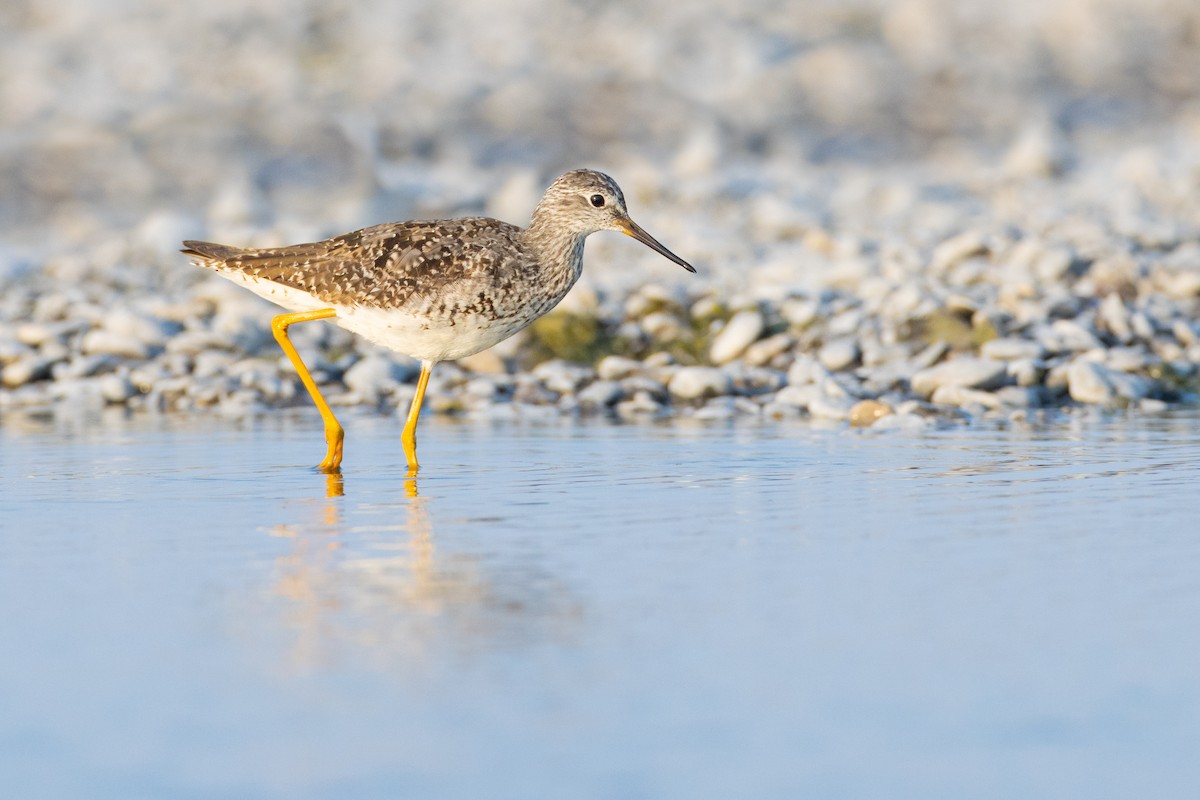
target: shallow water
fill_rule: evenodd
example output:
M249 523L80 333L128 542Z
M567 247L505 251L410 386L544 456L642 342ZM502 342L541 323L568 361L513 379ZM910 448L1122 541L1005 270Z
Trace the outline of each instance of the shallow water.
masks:
M212 417L0 421L0 780L10 797L399 797L578 798L1188 796L1200 782L1200 632L1200 414L1190 411L1155 417L1062 417L1042 426L874 434L796 424L461 424L430 417L421 424L422 475L406 481L397 419L349 416L344 480L339 483L305 469L323 454L315 414L289 413L247 423Z

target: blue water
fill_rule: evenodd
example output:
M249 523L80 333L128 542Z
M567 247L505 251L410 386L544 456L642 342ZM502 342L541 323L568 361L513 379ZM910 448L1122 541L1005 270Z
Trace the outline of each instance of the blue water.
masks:
M456 423L432 417L421 423L421 476L406 480L397 419L349 415L344 479L337 483L306 469L324 453L316 416L298 411L246 423L216 417L0 419L0 784L12 798L402 798L1193 797L1200 784L1200 414L1189 411L1159 416L1063 416L1041 425L875 434L791 424Z

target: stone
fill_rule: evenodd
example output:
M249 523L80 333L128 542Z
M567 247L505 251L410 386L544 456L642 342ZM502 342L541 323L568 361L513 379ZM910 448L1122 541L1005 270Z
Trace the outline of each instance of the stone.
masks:
M743 359L746 363L756 366L765 365L779 355L791 349L795 343L794 337L787 333L780 333L755 342L748 347L743 354Z
M987 248L985 238L981 232L974 230L968 230L950 238L944 241L935 248L931 257L931 265L934 270L941 271L954 266L968 258L985 253Z
M679 368L671 378L668 384L668 390L673 396L687 400L703 399L728 394L732 388L732 382L729 376L721 370L714 368L693 366Z
M127 376L115 374L109 374L97 379L98 388L101 395L106 402L114 404L123 404L137 392Z
M808 327L817 319L820 309L820 302L814 298L804 297L792 297L785 300L780 307L780 312L784 319L794 328L801 330Z
M912 390L922 396L928 398L940 387L951 386L973 389L992 390L1005 384L1008 378L1006 364L997 360L981 358L963 357L944 362L938 365L915 373L910 380Z
M9 388L16 388L35 381L44 380L50 377L52 363L41 357L30 354L17 359L0 368L0 383Z
M853 338L847 337L826 342L818 352L818 361L828 369L835 372L848 369L856 364L860 358L861 352L858 342Z
M630 399L617 403L614 408L618 416L622 418L635 418L649 416L658 416L664 413L663 406L659 403L647 392L637 392Z
M1113 405L1119 400L1131 402L1140 400L1151 394L1155 387L1154 382L1146 377L1118 371L1096 361L1077 359L1067 369L1068 391L1071 398L1077 402L1101 405Z
M810 356L805 355L797 358L789 369L787 375L787 384L798 386L824 382L832 377L831 373L821 364Z
M1018 359L1007 362L1007 372L1009 376L1018 386L1025 387L1035 386L1041 383L1042 378L1046 371L1045 364L1039 360L1031 359Z
M1007 386L999 389L995 392L995 396L1001 405L1009 407L1022 408L1033 408L1041 405L1041 394L1036 388L1028 386Z
M1102 348L1103 344L1093 332L1075 320L1060 319L1047 326L1040 326L1035 333L1038 342L1048 351L1052 353L1067 353L1082 352Z
M760 312L753 310L745 310L737 313L731 318L715 337L710 349L710 360L717 365L728 363L738 357L754 342L758 339L764 329L765 323Z
M93 355L110 355L123 358L138 360L143 360L149 357L150 349L144 342L128 334L115 332L104 329L92 329L83 336L81 343L81 349L84 354Z
M623 392L620 383L610 380L597 380L578 392L577 397L579 404L586 408L604 408L611 407L622 398Z
M869 427L876 423L881 417L894 413L892 407L886 403L871 399L865 399L854 404L850 409L849 420L852 427Z
M182 326L176 323L172 323L147 315L137 313L124 308L105 315L102 319L102 329L116 335L123 336L136 340L152 348L163 346L169 337L181 330Z
M364 357L348 368L343 374L342 379L347 388L367 402L373 402L384 396L391 394L397 386L409 377L408 371L402 368L386 355L373 353Z
M851 398L833 398L823 394L817 394L808 405L808 411L814 418L841 421L849 420L855 403Z
M807 410L812 401L821 395L820 388L813 384L807 385L789 385L776 392L771 401L776 404L790 408L802 410Z
M660 342L671 342L679 340L683 337L687 329L686 324L673 314L663 311L655 311L648 314L640 320L640 325L643 331L655 341Z
M936 388L930 399L934 404L962 407L977 405L987 409L995 409L1000 407L1000 400L994 393L965 387L957 385L943 385Z
M599 378L606 381L618 381L642 371L643 367L642 363L630 358L614 355L604 356L597 364L596 371Z
M560 394L574 394L580 387L596 378L596 372L590 367L559 360L553 360L539 365L533 370L532 374L541 381L546 388Z
M985 358L1003 361L1013 361L1025 359L1042 359L1045 355L1045 350L1039 342L1013 337L991 339L980 347L980 355Z

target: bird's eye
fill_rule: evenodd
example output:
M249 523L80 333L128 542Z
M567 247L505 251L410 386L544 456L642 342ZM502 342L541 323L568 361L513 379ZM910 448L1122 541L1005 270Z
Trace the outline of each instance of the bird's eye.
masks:
M590 201L593 206L597 208L602 208L605 204L605 198L600 194L595 194L591 196Z

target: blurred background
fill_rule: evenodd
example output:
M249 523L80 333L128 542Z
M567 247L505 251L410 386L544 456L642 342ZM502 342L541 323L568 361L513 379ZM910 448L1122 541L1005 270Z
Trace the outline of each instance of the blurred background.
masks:
M799 171L912 162L947 166L1002 164L1018 175L1061 175L1083 152L1139 138L1200 140L1200 5L1191 0L837 0L710 0L706 2L420 2L300 0L182 4L148 0L8 0L0 5L0 233L10 254L88 250L120 233L165 256L182 235L270 239L330 234L380 221L431 214L486 211L522 224L544 184L562 169L586 165L612 170L638 196L639 185L731 197L773 187Z

